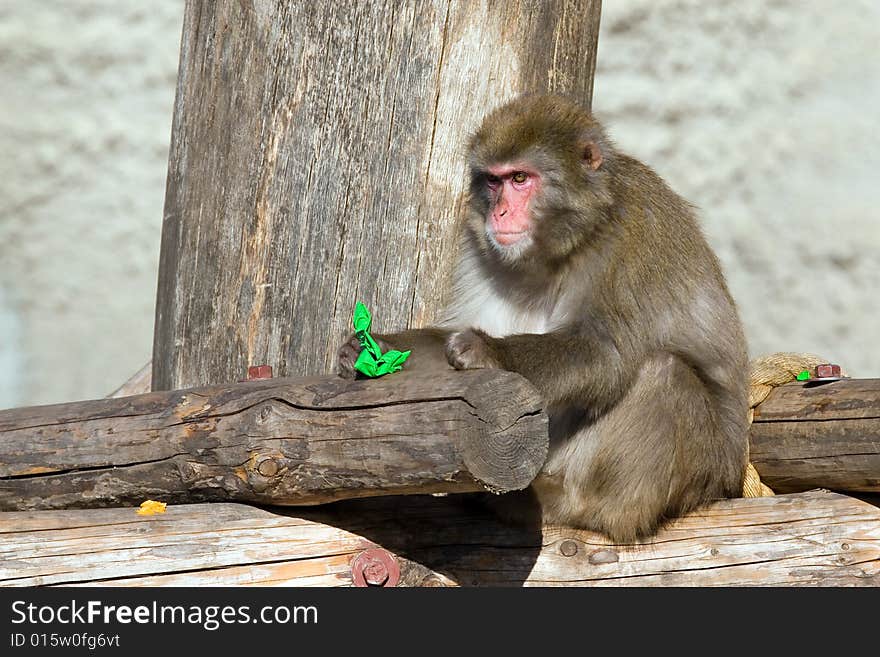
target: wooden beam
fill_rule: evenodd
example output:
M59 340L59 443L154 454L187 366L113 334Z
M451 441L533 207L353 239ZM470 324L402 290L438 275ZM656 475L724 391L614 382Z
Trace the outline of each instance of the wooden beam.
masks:
M226 585L350 586L352 562L363 550L379 545L397 556L402 585L613 586L880 586L880 510L856 499L825 491L718 502L669 524L650 542L638 545L613 545L597 534L559 527L515 526L500 523L462 495L439 498L420 496L348 501L318 509L302 509L283 515L247 506L227 503L170 506L164 515L139 517L133 508L0 513L0 586L68 585L173 586Z
M536 390L520 375L498 370L451 371L426 377L404 372L376 380L352 381L337 378L271 379L208 388L0 411L0 511L134 505L150 498L173 503L232 500L281 505L316 504L354 497L416 493L443 493L488 490L502 492L526 488L542 466L548 449L547 419Z
M880 379L850 379L821 385L794 383L779 387L756 409L751 431L751 459L763 481L777 492L796 492L818 487L857 492L880 492Z
M321 412L291 409L283 400L298 383L279 379L194 391L0 411L0 510L135 503L150 495L178 502L205 500L261 501L275 504L314 503L347 497L413 492L453 492L475 484L465 471L498 490L513 490L528 483L546 452L546 428L540 406L532 388L515 375L498 373L501 388L526 386L521 393L501 392L519 401L510 406L490 394L470 403L495 405L512 413L499 426L519 418L509 431L517 431L523 446L505 445L507 452L478 458L458 451L463 436L443 433L449 428L431 423L431 449L424 441L425 426L416 427L406 409L427 409L432 403L468 421L474 416L455 410L455 401L443 397L446 385L467 387L466 378L496 375L451 372L437 385L406 372L361 386L387 391L376 411L343 409L346 435L321 443L325 451L342 444L371 445L376 462L369 465L367 452L356 452L361 460L351 476L309 483L303 473L325 478L334 468L351 465L339 455L310 450L307 465L297 446L323 432L307 419L334 413L331 400ZM779 492L796 492L818 487L862 493L880 493L880 380L852 380L812 387L794 383L777 389L757 409L751 431L751 457L764 481ZM393 444L397 457L420 455L424 462L389 463L384 451ZM328 377L319 384L328 390L348 388L344 381ZM273 421L260 422L252 417L260 403ZM281 462L280 474L266 478L259 472L264 460L263 471L270 472ZM360 412L366 414L367 424L353 430ZM373 431L369 442L357 442L366 430ZM217 405L230 410L225 418Z
M355 301L364 301L375 315L377 332L428 325L442 305L448 272L454 263L455 229L466 185L464 146L469 133L489 110L522 92L562 92L590 105L601 0L510 0L504 3L409 0L392 2L317 0L294 2L287 0L187 0L186 5L164 211L153 354L153 390L168 390L236 381L249 365L270 364L278 377L328 373L337 348L349 329Z

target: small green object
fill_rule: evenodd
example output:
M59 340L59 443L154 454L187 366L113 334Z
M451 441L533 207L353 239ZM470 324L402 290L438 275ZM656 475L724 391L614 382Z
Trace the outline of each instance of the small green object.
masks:
M366 377L374 378L399 371L412 351L401 352L394 350L388 350L384 355L378 345L369 333L372 318L364 303L357 302L353 314L353 324L356 336L359 340L363 348L354 365L355 369Z
M798 381L802 381L809 380L811 377L809 370L803 370L797 375L797 379Z

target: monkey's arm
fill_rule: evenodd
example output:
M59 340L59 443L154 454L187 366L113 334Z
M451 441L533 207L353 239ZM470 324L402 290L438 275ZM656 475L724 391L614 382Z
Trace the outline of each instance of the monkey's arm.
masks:
M457 369L495 367L519 373L531 381L550 404L578 401L596 409L607 408L621 398L636 372L638 359L635 355L622 352L610 338L605 338L597 331L558 331L545 334L518 334L500 338L492 337L476 328L451 334L447 342L446 355L451 365Z
M404 370L431 371L450 368L445 353L445 345L451 331L433 328L426 329L413 329L391 334L371 334L383 352L393 349L401 351L411 350L411 354L403 366ZM355 378L354 364L358 357L362 348L357 337L353 335L338 349L337 364L337 373L344 378Z

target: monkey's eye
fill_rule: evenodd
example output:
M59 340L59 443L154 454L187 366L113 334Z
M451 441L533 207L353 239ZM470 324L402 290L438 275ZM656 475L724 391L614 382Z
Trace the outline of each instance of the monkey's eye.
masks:
M486 181L489 187L494 188L501 184L501 179L498 177L490 174L486 174Z
M523 172L515 172L511 177L513 182L519 184L525 183L529 176Z

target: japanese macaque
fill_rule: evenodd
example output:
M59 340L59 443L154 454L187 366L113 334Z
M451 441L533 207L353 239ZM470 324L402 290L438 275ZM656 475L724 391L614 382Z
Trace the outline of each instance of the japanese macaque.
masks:
M747 459L747 350L739 318L716 258L703 237L692 208L649 167L617 150L599 123L579 105L557 96L525 96L489 113L469 144L470 194L453 291L443 327L380 336L386 348L414 349L408 368L501 368L522 374L544 395L550 420L551 454L531 487L541 507L543 521L600 531L619 544L651 536L662 522L714 499L740 496ZM351 378L360 346L355 338L339 348L338 374Z

